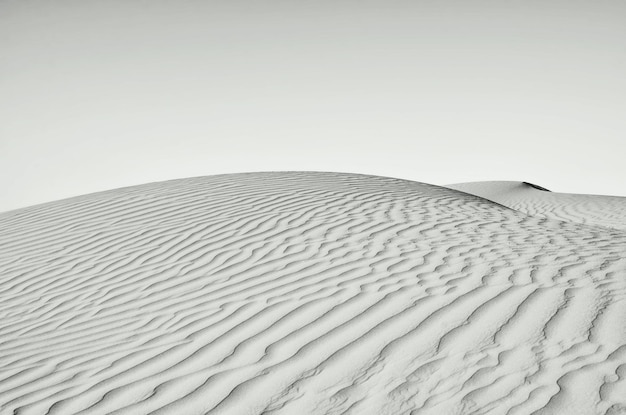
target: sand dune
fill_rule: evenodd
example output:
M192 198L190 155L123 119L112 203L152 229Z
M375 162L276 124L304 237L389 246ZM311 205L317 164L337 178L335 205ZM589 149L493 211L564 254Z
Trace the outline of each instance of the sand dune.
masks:
M532 190L526 206L521 192L514 209L452 189L396 179L361 175L299 172L224 175L155 183L83 196L0 214L0 414L511 414L626 414L626 231L622 215L603 218L604 198L569 211L567 199L542 199Z
M603 226L618 229L626 230L626 197L559 193L539 189L530 183L509 181L488 181L486 182L474 182L454 184L447 187L480 196L528 214L560 220Z

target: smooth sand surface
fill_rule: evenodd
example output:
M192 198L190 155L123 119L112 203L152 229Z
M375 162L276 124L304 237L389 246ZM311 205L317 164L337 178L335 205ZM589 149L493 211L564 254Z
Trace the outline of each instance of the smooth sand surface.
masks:
M156 183L82 196L0 214L0 414L433 414L626 414L626 232L618 214L607 227L582 208L555 218L545 213L521 212L464 192L405 180L350 174L292 172L222 175ZM568 204L558 211L571 212Z
M488 181L484 182L472 182L449 185L447 187L479 196L532 215L541 216L559 220L577 222L592 225L597 225L619 229L626 230L626 197L560 193L540 190L529 183L510 181Z

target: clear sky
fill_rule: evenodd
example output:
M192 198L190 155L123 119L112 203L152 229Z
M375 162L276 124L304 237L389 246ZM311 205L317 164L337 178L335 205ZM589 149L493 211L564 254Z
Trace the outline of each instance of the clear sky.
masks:
M626 195L626 1L481 1L465 0L363 1L247 0L199 1L185 0L1 0L0 13L0 211L91 192L167 179L243 171L310 170L354 172L391 176L438 184L485 180L524 180L561 192Z

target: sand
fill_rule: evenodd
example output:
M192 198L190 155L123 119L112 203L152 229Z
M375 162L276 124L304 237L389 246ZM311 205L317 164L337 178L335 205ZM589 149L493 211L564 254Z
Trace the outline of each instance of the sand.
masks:
M543 187L531 183L508 181L488 181L486 182L474 182L454 184L447 187L483 197L525 213L537 216L542 216L554 219L603 226L618 229L626 230L626 197L561 193L539 190L534 186Z
M404 180L352 174L291 172L223 175L162 182L87 195L0 214L0 414L464 414L626 414L626 228L620 206L594 197L572 209L568 197L526 190L498 203L457 190ZM616 214L607 220L604 208Z

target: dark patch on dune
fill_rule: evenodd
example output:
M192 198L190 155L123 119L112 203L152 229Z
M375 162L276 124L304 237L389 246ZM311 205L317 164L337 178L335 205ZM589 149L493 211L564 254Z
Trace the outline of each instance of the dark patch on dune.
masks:
M544 191L551 192L551 191L545 188L538 185L537 185L527 182L524 181L523 184L527 185L539 190Z

